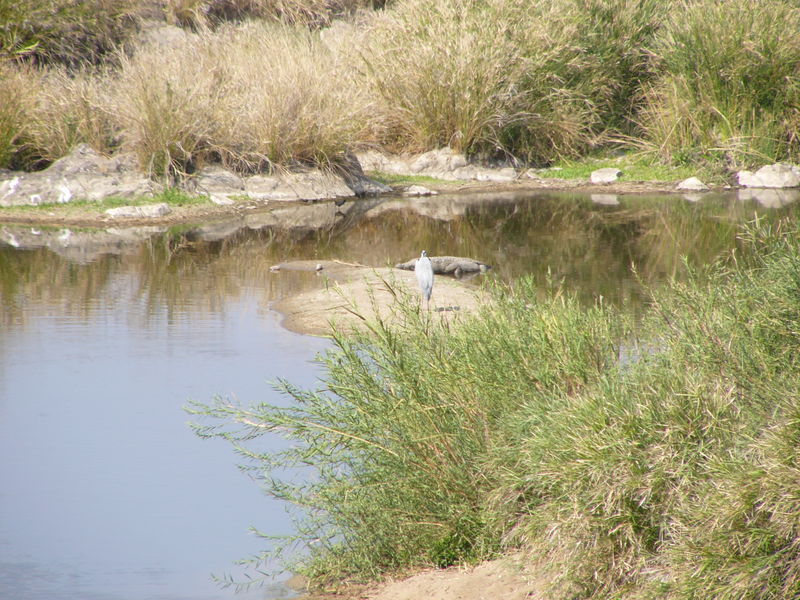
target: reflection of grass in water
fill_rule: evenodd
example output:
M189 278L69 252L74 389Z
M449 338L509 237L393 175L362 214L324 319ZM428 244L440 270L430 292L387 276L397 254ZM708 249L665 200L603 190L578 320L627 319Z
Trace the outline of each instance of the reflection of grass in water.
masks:
M73 314L86 315L98 308L96 299L102 296L115 273L118 257L106 256L88 265L78 265L54 255L50 250L42 249L21 252L13 249L0 249L0 304L4 308L0 313L0 323L7 325L13 323L17 325L23 324L34 314L27 300L33 299L46 305L51 304L67 305Z
M619 207L595 206L585 195L547 193L519 202L497 203L467 207L464 216L446 222L400 211L384 215L380 221L355 228L369 227L369 235L362 236L365 253L379 232L387 248L398 248L397 255L412 257L423 247L436 254L454 253L473 257L494 265L493 275L508 280L528 273L543 282L548 276L561 280L587 300L602 294L608 301L621 301L642 295L631 271L631 265L636 264L639 277L649 282L684 273L683 256L692 264L706 264L733 245L736 226L747 218L747 209L738 203L725 201L691 204L677 196L645 197L621 196ZM359 239L356 232L347 237L352 241Z
M638 314L647 300L638 279L654 286L668 277L685 278L684 256L690 265L704 265L736 245L738 225L752 217L754 205L737 202L713 201L692 204L678 197L621 197L619 207L596 206L585 195L551 194L513 202L468 206L464 215L445 222L402 210L357 222L342 232L283 232L269 228L256 232L241 232L220 241L200 241L192 233L193 227L179 226L143 244L135 255L104 257L88 265L75 266L47 251L17 252L10 249L0 253L4 302L22 292L59 301L80 302L101 293L112 269L133 271L146 307L167 306L170 311L209 312L223 310L228 299L237 298L246 290L258 289L265 301L313 288L317 278L270 273L270 266L291 258L320 260L338 258L381 267L417 257L422 247L435 255L451 254L469 256L493 265L493 269L470 284L498 279L508 281L527 274L542 284L549 278L560 281L589 305L597 297ZM762 219L772 220L789 210L762 212Z

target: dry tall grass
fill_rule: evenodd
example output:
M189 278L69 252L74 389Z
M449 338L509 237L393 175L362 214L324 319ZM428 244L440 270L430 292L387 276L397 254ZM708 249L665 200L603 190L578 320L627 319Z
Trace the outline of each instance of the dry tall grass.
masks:
M112 100L112 112L117 116L122 134L122 147L136 153L142 168L157 176L186 173L192 170L209 150L216 127L214 117L225 90L221 87L220 62L209 54L201 38L187 36L181 44L167 52L156 46L145 48L130 58L123 56L118 76L108 80L113 87Z
M116 146L119 127L109 109L109 99L103 77L88 71L68 72L64 67L55 67L40 73L40 87L30 99L30 117L27 124L24 142L26 154L30 159L46 165L67 154L78 143L87 143L100 153L110 154Z
M299 164L330 165L339 161L357 141L368 138L374 123L368 99L354 80L355 74L321 39L319 34L303 29L260 22L208 31L189 37L169 54L156 47L142 50L132 58L122 58L119 77L112 80L115 91L113 112L120 116L124 147L135 150L143 167L156 174L191 172L202 161L221 160L224 164L245 171Z
M574 59L557 40L552 40L545 21L537 18L534 8L513 2L495 1L476 3L465 0L445 0L433 3L422 0L409 0L399 4L376 20L364 58L369 76L382 101L383 114L388 130L387 143L398 150L423 150L446 145L468 153L508 153L539 161L552 159L555 154L572 154L584 146L595 117L592 105L582 93L566 85L562 77L566 63Z
M39 86L35 71L26 68L20 69L0 63L0 79L3 83L0 87L0 167L21 167L25 165L21 155L21 143L28 120L29 103L28 98L33 95Z
M248 169L302 163L327 165L341 161L345 152L360 142L369 141L378 127L373 101L367 94L354 67L339 50L339 45L324 43L319 34L302 29L254 23L228 33L221 31L207 39L215 54L232 49L234 58L226 62L222 72L227 92L215 117L218 126L216 143L224 162ZM344 29L336 35L355 36L355 32ZM339 44L353 43L349 39Z
M682 1L680 17L667 18L665 4L656 0L485 0L399 0L361 20L364 28L342 25L319 30L313 18L286 16L293 11L330 14L376 3L360 0L169 0L174 21L189 23L196 31L168 48L137 47L132 55L118 53L113 72L91 73L82 70L42 72L5 68L3 78L29 91L22 97L12 90L0 90L7 101L0 131L0 164L36 168L64 154L75 142L87 142L102 151L132 150L144 168L157 176L189 173L206 160L219 161L245 171L300 164L330 165L359 144L378 144L395 151L424 151L444 146L481 158L511 157L538 164L581 154L610 140L647 148L668 162L711 161L728 168L800 157L800 75L800 9L786 0ZM134 0L125 0L128 9L142 9Z

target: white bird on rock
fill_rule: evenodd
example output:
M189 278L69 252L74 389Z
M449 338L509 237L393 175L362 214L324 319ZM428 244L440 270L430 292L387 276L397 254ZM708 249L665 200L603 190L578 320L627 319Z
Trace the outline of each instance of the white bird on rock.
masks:
M434 274L431 262L427 255L427 251L423 250L420 257L417 261L415 267L415 273L421 290L426 302L426 306L429 310L429 306L434 280Z

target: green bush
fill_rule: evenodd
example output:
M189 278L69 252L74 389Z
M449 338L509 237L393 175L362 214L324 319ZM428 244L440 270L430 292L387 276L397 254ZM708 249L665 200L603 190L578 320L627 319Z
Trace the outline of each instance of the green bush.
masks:
M664 158L674 161L701 161L723 162L732 168L783 160L796 160L800 155L800 143L796 134L800 126L800 115L797 108L800 96L800 10L795 3L778 0L733 0L728 2L690 2L684 11L678 11L665 29L654 52L660 56L664 77L646 91L647 107L642 117L645 138Z
M405 321L398 325L380 321L358 335L334 335L335 350L322 357L327 370L324 392L304 392L284 381L279 387L296 401L288 409L262 405L247 409L222 403L198 410L222 419L232 418L240 427L198 430L205 435L224 435L235 442L243 456L253 459L255 472L270 493L306 509L308 518L298 525L303 539L312 540L308 559L293 567L321 581L345 577L370 577L411 566L442 565L488 557L500 548L499 540L487 535L484 498L497 478L485 465L495 446L504 445L504 424L527 405L543 410L586 385L616 361L615 333L621 326L617 319L606 320L601 309L582 311L574 300L560 298L551 303L530 304L531 282L520 284L525 291L502 298L497 310L454 330L417 308L416 299L400 298ZM249 451L244 440L267 431L279 432L293 440L291 448L269 458ZM304 465L314 473L300 483L278 480L266 465L284 469Z

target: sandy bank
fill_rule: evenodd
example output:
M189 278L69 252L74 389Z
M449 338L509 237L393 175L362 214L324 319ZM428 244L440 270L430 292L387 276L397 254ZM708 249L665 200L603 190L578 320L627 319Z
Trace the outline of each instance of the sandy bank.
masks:
M371 586L357 586L345 587L337 594L316 594L301 596L301 600L534 600L545 598L533 574L523 569L518 558L513 556L486 562L474 567L453 567L446 569L429 569L406 577L402 577Z
M285 270L316 271L323 280L319 289L286 298L274 303L272 307L284 316L283 325L288 329L299 333L315 335L326 335L330 333L332 323L338 330L350 330L361 327L377 318L388 320L401 318L398 303L404 297L414 304L418 297L416 278L414 272L386 267L375 268L334 261L294 261L274 266L276 273ZM431 318L452 322L477 310L482 296L479 289L453 277L436 276L430 307ZM427 310L422 304L420 310Z

